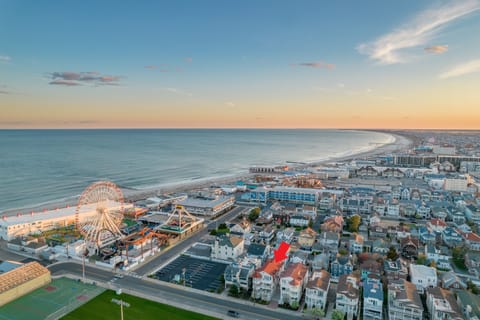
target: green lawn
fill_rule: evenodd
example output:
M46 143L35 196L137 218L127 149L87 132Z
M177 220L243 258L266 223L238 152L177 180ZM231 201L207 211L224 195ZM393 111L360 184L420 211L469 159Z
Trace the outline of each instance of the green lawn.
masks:
M62 318L66 320L103 319L120 319L120 306L112 301L112 299L122 300L130 304L130 307L124 307L124 320L151 319L187 320L204 320L217 319L212 317L162 304L148 300L126 294L117 295L114 291L108 290L69 314Z

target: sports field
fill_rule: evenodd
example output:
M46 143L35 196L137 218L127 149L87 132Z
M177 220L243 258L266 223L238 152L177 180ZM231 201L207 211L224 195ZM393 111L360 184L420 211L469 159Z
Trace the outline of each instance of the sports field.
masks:
M20 320L43 319L50 319L53 313L58 314L75 308L104 291L104 289L99 287L64 278L59 279L54 279L51 283L28 294L0 308L0 320Z
M125 320L150 319L188 320L204 320L217 319L208 316L177 308L126 294L117 295L114 291L108 290L62 318L62 320L75 320L94 319L99 320L120 319L120 300L129 305L123 307Z

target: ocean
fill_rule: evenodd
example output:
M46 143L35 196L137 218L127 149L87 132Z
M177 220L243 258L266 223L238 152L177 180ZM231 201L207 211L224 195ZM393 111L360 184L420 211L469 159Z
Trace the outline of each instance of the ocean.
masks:
M122 187L139 189L207 178L224 177L248 172L248 168L253 165L273 165L284 164L288 161L301 162L313 162L363 152L375 148L379 144L392 142L394 138L388 134L368 131L299 129L295 130L271 129L114 129L110 130L0 130L0 212L12 209L20 211L25 208L61 201L70 201L80 194L90 183L103 179L110 180Z

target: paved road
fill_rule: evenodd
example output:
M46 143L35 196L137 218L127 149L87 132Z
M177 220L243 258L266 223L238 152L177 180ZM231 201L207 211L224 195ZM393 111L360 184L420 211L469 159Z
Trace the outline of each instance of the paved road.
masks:
M161 265L168 261L182 252L196 242L202 237L208 233L208 229L214 229L218 223L218 225L232 219L245 210L249 210L251 208L240 206L233 209L229 212L220 217L214 221L209 222L206 227L190 237L177 244L171 248L155 257L151 260L146 262L139 267L134 270L137 274L142 275L147 275L153 273Z
M296 315L293 313L283 313L261 307L255 306L249 303L245 304L238 302L220 298L213 297L210 295L199 293L194 290L158 281L144 280L125 275L124 278L115 280L112 285L112 289L124 288L133 290L148 296L156 297L182 305L185 309L206 309L226 315L228 310L235 310L239 312L241 318L248 319L270 320L275 319L283 319L287 320L294 319L305 319L300 315ZM53 275L61 275L67 273L77 276L80 278L82 274L82 265L72 262L64 262L49 267ZM109 271L95 268L90 266L86 266L86 276L89 280L107 282L113 279L113 274Z

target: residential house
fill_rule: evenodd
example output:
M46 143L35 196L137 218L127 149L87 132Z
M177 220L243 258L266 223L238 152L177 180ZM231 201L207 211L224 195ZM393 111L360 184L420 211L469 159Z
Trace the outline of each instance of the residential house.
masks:
M405 175L403 171L397 168L388 168L382 172L382 176L392 178L403 178Z
M322 270L319 272L314 272L311 277L306 286L305 297L305 302L306 308L310 309L314 308L318 309L325 310L327 299L328 292L330 287L330 275L326 270Z
M378 279L368 278L363 288L363 320L383 320L383 294L382 283Z
M230 228L230 233L235 234L241 235L245 235L249 233L251 230L251 224L247 219L243 219L240 223L235 224L234 226Z
M324 270L328 270L330 263L330 255L326 253L322 253L314 256L312 264L312 269L314 272L317 271Z
M268 302L270 301L275 291L276 287L278 283L278 276L283 267L283 262L277 262L273 259L267 261L263 266L255 271L253 276L252 283L252 298Z
M390 281L388 285L388 319L405 320L423 320L423 305L419 294L416 289L415 285L403 279Z
M455 230L454 228L450 227L446 227L443 231L441 236L444 243L449 247L453 247L457 246L462 245L464 240L460 233Z
M419 242L417 238L408 237L400 240L400 251L402 256L408 259L412 258L417 257L418 253Z
M410 274L411 282L416 285L418 291L423 293L426 288L436 287L438 283L436 269L434 268L422 265L410 264Z
M323 231L327 231L339 233L342 231L344 221L342 216L336 216L327 218L321 226L321 230Z
M295 229L291 227L290 228L286 228L282 230L279 230L276 235L276 239L277 243L281 243L283 241L290 244L291 243L292 243L295 231Z
M435 287L431 288L426 288L426 302L430 317L431 320L463 320L464 318L462 312L455 299L454 295L451 291L443 289L439 287Z
M310 217L307 215L295 215L291 216L289 221L290 225L300 227L305 227L309 225L310 221Z
M467 289L467 284L462 280L461 280L455 272L444 272L444 273L440 275L440 283L442 288L452 290L463 290Z
M434 218L427 222L427 228L428 228L434 232L438 233L442 233L448 225L446 224L444 220L438 218Z
M400 214L400 205L398 200L394 199L393 199L388 202L388 203L386 215L391 216L398 217Z
M405 262L400 258L399 258L395 260L384 260L384 272L386 277L389 281L394 280L402 279L406 279L408 275L408 270L407 263Z
M463 313L464 319L469 320L480 320L480 296L479 296L467 291L462 290L457 292L456 291L457 298L457 302Z
M335 309L342 311L346 316L347 320L351 320L355 317L357 319L359 312L359 295L360 291L359 289L360 281L359 277L352 274L345 274L340 276L337 287L336 296L336 302Z
M351 253L355 253L357 254L363 252L364 238L362 235L358 234L353 234L351 239L349 241L349 249Z
M233 263L228 265L224 272L225 286L230 285L235 285L239 288L241 288L247 291L251 288L252 284L252 277L256 267L254 263L244 263L246 264L238 263Z
M468 232L470 233L461 233L461 235L463 238L467 246L470 250L476 251L480 251L480 236L473 232Z
M374 177L379 175L379 173L374 167L370 166L364 166L366 167L362 167L356 171L357 176L362 177L371 176L369 177Z
M254 263L257 268L259 268L265 261L270 253L270 246L256 243L253 243L248 246L247 251L245 256L251 261Z
M290 263L284 271L280 275L280 295L279 304L287 304L294 308L299 305L302 298L303 290L307 281L308 277L308 267L301 263Z
M301 248L304 249L311 251L311 249L314 245L317 233L312 229L311 228L307 228L299 232L298 242Z
M265 244L271 244L272 241L275 235L274 229L269 225L260 231L259 236Z
M213 259L226 260L231 260L235 261L244 251L244 241L243 237L222 235L216 238L212 247L211 256Z
M348 274L352 273L353 269L353 265L352 261L350 257L346 255L343 256L339 254L337 254L336 259L330 264L331 280L333 282L337 282L340 276L346 274Z
M470 274L474 275L478 277L480 276L480 252L472 251L468 251L465 255L465 264Z

